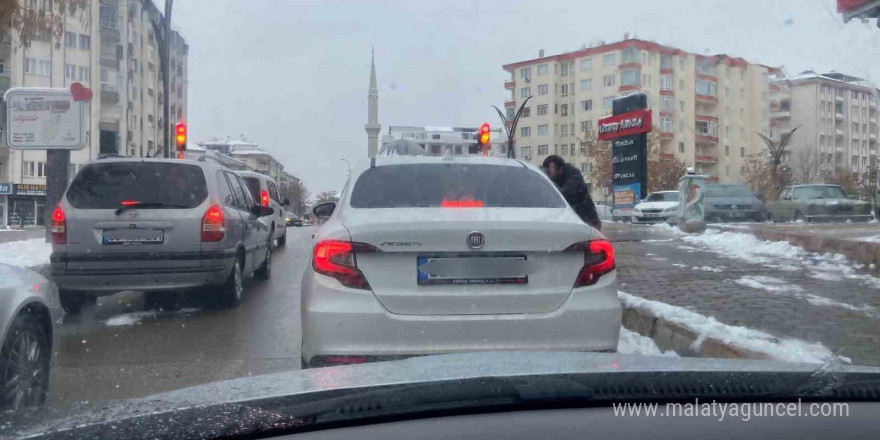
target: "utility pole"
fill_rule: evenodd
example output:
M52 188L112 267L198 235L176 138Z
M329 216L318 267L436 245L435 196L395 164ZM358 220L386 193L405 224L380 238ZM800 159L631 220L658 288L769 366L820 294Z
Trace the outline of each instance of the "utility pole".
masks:
M163 80L163 128L162 136L164 140L164 144L162 156L166 158L172 157L171 144L172 146L171 127L171 123L169 117L169 94L171 74L171 70L170 55L172 42L171 33L171 16L173 4L173 0L165 0L165 8L161 23L151 22L156 37ZM142 0L145 4L150 0Z

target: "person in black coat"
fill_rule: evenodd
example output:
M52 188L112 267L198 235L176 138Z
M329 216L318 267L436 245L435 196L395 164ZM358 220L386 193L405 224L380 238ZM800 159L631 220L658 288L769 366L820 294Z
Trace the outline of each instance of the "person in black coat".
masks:
M543 168L548 177L555 183L566 200L580 217L586 223L598 230L601 230L601 222L598 216L596 208L593 202L581 171L573 165L566 163L559 155L553 155L546 157L543 163Z

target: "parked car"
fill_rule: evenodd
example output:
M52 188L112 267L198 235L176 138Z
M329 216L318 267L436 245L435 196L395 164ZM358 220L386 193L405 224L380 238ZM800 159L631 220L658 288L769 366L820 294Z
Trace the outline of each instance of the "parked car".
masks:
M676 215L678 211L678 191L658 191L650 194L633 207L632 222L637 223L663 222Z
M567 204L552 181L537 167L508 158L381 156L356 166L338 202L325 202L312 208L316 218L327 220L314 235L312 258L304 273L301 289L302 359L304 367L397 357L468 351L517 350L616 351L621 321L613 245L598 231L583 222Z
M0 338L0 402L0 412L7 410L16 410L23 407L39 405L45 402L48 392L50 367L53 350L58 350L56 324L61 316L61 312L55 291L52 285L46 278L31 270L0 264Z
M262 206L272 208L274 212L267 220L270 224L270 228L274 239L277 240L278 247L286 245L286 227L281 226L286 224L284 214L284 210L289 205L289 201L280 199L276 182L269 176L261 173L248 171L239 171L238 174L245 180L253 198Z
M747 220L759 222L766 220L767 210L761 201L744 185L724 184L714 184L705 186L704 205L706 222L737 221Z
M820 221L868 221L872 219L871 206L868 202L853 200L853 197L846 194L842 187L836 185L818 184L798 185L781 188L776 199L768 202L768 213L772 221L793 221L802 220L807 222Z
M274 209L257 204L251 196L243 179L230 170L207 162L165 159L109 159L89 163L78 172L50 219L51 236L53 251L50 258L53 277L58 286L61 306L67 313L78 313L89 297L106 296L124 290L144 291L148 302L170 308L175 306L178 292L204 286L221 303L232 306L237 305L243 293L245 275L252 273L264 279L271 275L271 238L269 223Z

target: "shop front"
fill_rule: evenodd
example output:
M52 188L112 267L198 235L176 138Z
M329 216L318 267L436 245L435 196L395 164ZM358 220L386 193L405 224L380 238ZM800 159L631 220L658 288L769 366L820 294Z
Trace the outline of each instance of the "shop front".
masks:
M7 196L8 201L6 205L6 225L9 227L26 229L46 225L46 186L42 184L14 184L12 187L12 194Z
M8 200L12 193L12 184L5 182L0 182L0 229L4 228L7 224L7 217L9 202Z

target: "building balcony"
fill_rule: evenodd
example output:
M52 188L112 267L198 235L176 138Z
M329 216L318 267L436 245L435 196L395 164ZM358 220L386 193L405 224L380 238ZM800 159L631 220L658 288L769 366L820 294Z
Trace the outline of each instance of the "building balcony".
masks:
M709 122L713 122L717 123L718 122L718 118L717 116L707 115L702 115L698 114L695 116L695 120L698 121Z
M877 110L877 104L875 101L871 101L870 103L869 101L869 108L873 111Z
M513 90L515 87L515 82L513 81L506 81L504 84L504 88L509 90Z
M771 113L771 118L784 119L792 118L791 117L791 112L787 110L781 110Z
M660 72L661 75L665 74L669 75L673 75L673 69L669 68L665 68L661 67Z
M838 120L843 120L844 118L844 114L839 112L835 113L835 119Z
M873 134L873 133L869 135L869 139L871 143L876 143L878 142L878 138L877 134Z
M669 96L673 96L674 94L674 93L673 89L661 89L659 92L660 95Z
M844 134L843 130L839 129L836 129L835 131L835 135L838 137L843 137Z
M869 119L869 121L870 125L876 127L878 123L878 119L873 117Z
M710 75L704 74L696 74L695 78L698 80L704 80L706 81L717 82L717 78L714 74Z
M505 107L515 107L516 103L515 101L506 101L504 104Z
M107 90L101 89L101 102L104 103L115 104L119 102L119 95L118 91L114 90Z
M619 71L626 70L630 70L634 69L637 70L641 70L642 66L640 63L636 62L632 63L624 63L619 65L618 69Z
M697 101L705 103L717 104L718 100L719 99L715 96L707 95L696 94L695 97Z
M632 91L636 91L641 90L641 86L639 85L623 85L619 86L619 92Z
M660 131L659 134L660 138L663 139L671 139L674 137L674 133L671 131Z
M695 142L699 144L703 144L716 145L718 144L718 140L717 136L713 136L706 134L695 134Z
M699 156L695 156L695 162L698 163L702 163L717 164L718 162L718 157L713 155L697 155Z

